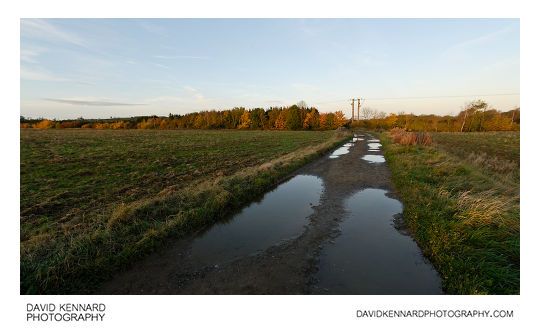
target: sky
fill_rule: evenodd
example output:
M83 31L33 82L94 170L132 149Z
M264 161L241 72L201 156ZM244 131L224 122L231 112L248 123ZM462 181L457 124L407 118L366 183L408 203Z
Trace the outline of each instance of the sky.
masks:
M351 98L365 98L363 105L383 112L448 115L458 113L466 103L478 99L484 99L494 108L504 111L520 106L520 19L373 19L20 19L20 113L26 117L55 119L127 117L141 115L183 114L202 110L286 106L294 104L302 100L324 112L343 110L350 118Z

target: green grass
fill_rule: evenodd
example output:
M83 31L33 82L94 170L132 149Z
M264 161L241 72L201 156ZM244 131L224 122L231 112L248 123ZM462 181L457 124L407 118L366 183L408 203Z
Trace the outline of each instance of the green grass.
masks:
M379 134L392 175L396 190L404 204L404 215L420 247L440 273L444 290L452 294L519 294L520 288L519 272L520 268L519 231L519 132L491 132L487 133L433 133L434 144L430 147L406 146L391 143L391 139L384 134Z
M100 282L157 247L170 237L185 235L226 216L272 187L285 175L348 138L344 135L338 136L335 132L279 131L125 130L45 130L21 129L21 218L21 293L91 293Z

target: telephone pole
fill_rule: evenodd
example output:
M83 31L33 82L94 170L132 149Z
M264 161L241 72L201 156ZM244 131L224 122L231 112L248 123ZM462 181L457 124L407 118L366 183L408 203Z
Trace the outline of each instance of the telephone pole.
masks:
M360 118L360 110L361 104L366 100L362 98L358 98L357 101L357 120L361 119Z
M354 104L355 100L354 98L350 100L352 100L352 111L351 122L355 121L354 120Z

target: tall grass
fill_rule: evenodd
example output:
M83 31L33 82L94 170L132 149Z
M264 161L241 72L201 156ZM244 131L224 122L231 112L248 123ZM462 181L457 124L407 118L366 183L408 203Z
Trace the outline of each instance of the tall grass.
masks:
M398 143L402 145L416 145L427 146L431 145L432 141L431 135L427 132L423 131L418 131L408 132L404 129L396 127L392 129L387 133L392 137L392 143Z
M403 215L420 247L441 274L443 287L448 294L519 294L520 288L519 276L520 270L519 239L519 184L493 179L494 171L484 167L479 167L467 156L458 157L437 146L404 145L392 142L393 136L380 133L379 137L385 151L385 156L391 171L396 190L404 205ZM471 153L478 147L469 145L467 150ZM493 153L490 160L497 162L498 158ZM465 144L460 152L462 154L467 152ZM444 137L451 140L451 134ZM501 142L500 147L506 147Z

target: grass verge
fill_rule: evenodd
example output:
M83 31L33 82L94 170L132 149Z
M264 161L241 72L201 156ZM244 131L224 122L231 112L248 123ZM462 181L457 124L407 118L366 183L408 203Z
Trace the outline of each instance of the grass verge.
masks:
M212 177L180 188L176 185L172 185L151 196L128 202L122 202L100 218L92 217L85 219L96 222L85 223L90 228L83 233L70 233L69 229L58 230L63 234L58 234L44 242L40 242L39 238L47 238L47 234L34 233L24 244L21 240L21 293L34 294L77 294L92 293L99 284L114 273L128 266L137 259L159 247L170 238L184 236L227 216L245 205L273 187L282 179L293 171L350 138L350 135L336 133L324 142L304 147L272 160L242 169L231 175ZM54 203L54 199L48 199L47 204ZM21 227L25 218L22 214ZM74 229L78 226L69 225Z
M390 137L384 133L377 133L381 140L396 189L404 205L403 215L420 247L440 273L444 291L451 294L519 294L520 288L519 173L508 171L508 167L519 170L519 151L514 151L515 143L509 143L510 151L517 155L517 160L510 158L503 142L496 147L484 143L493 143L494 136L470 135L474 142L468 143L460 133L454 137L462 139L460 143L454 140L452 134L434 135L435 145L430 147L393 144ZM492 169L485 165L486 161L512 163L503 170L496 166ZM464 154L474 154L480 143L483 147L483 161L478 160L478 156ZM448 145L459 144L459 149ZM496 152L485 151L496 148ZM519 146L519 133L516 142Z

